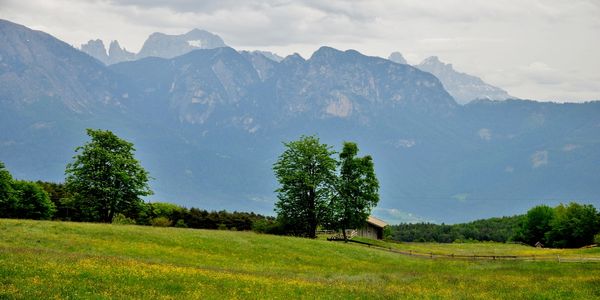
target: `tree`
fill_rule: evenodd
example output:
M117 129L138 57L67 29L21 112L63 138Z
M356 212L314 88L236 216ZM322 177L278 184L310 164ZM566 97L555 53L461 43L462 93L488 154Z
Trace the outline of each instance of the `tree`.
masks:
M73 162L68 164L66 168L66 187L81 207L88 220L92 221L111 222L116 213L121 213L128 217L134 218L142 201L139 197L153 194L148 185L149 174L134 157L134 150L133 144L119 138L110 131L86 129L91 141L82 146L75 149L77 153Z
M379 184L375 174L373 161L371 156L357 157L358 151L357 143L345 142L340 156L340 172L335 185L336 194L333 198L330 206L331 212L330 227L338 229L342 231L345 242L347 238L345 229L363 227L372 210L377 204L379 200L379 193L378 195Z
M16 213L15 217L21 218L41 220L46 220L51 219L56 211L55 205L50 199L48 194L43 189L43 188L34 182L22 181L18 180L13 182L13 188L17 198Z
M12 177L9 171L7 170L2 162L0 162L0 217L6 218L15 217L16 210L17 200L13 187L12 188L13 181Z
M284 226L294 234L315 238L316 234L316 228L327 216L327 205L331 197L335 175L336 161L331 157L334 153L328 145L320 143L319 139L314 136L302 136L299 140L285 143L286 150L280 156L273 168L280 187L276 190L278 199L275 205L279 218L285 222Z
M576 203L571 203L567 206L561 204L555 208L556 217L551 222L550 230L546 234L547 240L554 248L571 248L580 247L594 243L594 235L600 231L600 219L597 209L591 205L583 205Z
M555 216L555 210L547 205L540 205L534 207L527 212L523 225L522 232L522 238L527 244L532 245L538 242L549 243L546 239L546 232L550 231L551 227L551 223Z

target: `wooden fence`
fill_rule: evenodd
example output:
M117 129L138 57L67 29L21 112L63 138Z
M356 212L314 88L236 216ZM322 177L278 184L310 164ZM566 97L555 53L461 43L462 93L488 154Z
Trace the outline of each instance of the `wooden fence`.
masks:
M428 253L409 250L401 250L390 247L385 247L365 242L354 240L347 240L351 242L365 245L369 247L404 255L422 258L437 259L475 260L508 260L531 261L554 261L559 263L566 262L596 262L600 263L600 257L578 256L543 255L479 255L475 254L471 255L461 254L438 254L431 252ZM339 241L336 239L331 239L331 241Z

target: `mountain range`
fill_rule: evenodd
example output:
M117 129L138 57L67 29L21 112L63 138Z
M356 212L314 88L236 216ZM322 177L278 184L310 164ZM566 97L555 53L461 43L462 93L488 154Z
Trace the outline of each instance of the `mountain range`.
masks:
M526 100L491 101L483 99L460 105L437 76L412 66L377 57L366 56L354 50L343 51L323 46L307 59L295 54L278 61L260 52L238 51L228 47L188 50L149 45L145 53L162 53L160 57L150 56L108 65L51 36L8 21L0 20L0 158L17 179L63 181L65 166L74 154L74 149L86 141L85 128L108 129L135 144L137 157L154 178L151 185L155 192L148 200L170 202L209 209L248 210L272 214L276 184L271 168L283 148L282 142L294 140L303 135L317 134L322 141L339 149L343 141L357 141L362 153L372 155L381 185L381 200L374 214L390 223L427 220L452 223L492 216L521 213L535 204L575 201L600 205L600 178L596 173L600 159L600 101L577 104L542 103Z
M117 40L112 41L107 52L102 39L91 40L81 46L81 50L107 65L111 65L121 62L135 60L146 57L172 58L199 49L210 49L222 47L227 47L222 38L215 34L199 29L195 29L185 34L179 35L169 35L161 33L153 33L148 37L139 53L136 54L128 51L120 46ZM459 104L465 104L471 101L481 99L496 100L517 99L511 96L504 90L486 83L478 77L455 71L452 65L441 62L437 56L431 56L413 67L433 74L441 81L445 88ZM394 52L387 58L391 61L401 64L409 64L400 52ZM285 58L267 51L254 51L273 61L279 62Z
M466 104L474 100L497 100L518 99L510 95L504 90L484 82L482 79L475 76L459 72L455 70L452 64L447 64L439 60L438 56L431 56L422 61L420 64L413 66L423 71L428 72L434 75L443 83L444 87L453 97L458 104ZM407 64L407 62L400 52L392 52L387 59L400 64Z

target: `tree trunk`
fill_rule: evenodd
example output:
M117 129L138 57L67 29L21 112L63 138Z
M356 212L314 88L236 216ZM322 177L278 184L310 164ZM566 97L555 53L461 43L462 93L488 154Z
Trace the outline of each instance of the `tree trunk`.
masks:
M345 229L343 227L342 231L345 244L346 243L348 242L348 241Z
M308 223L309 232L306 234L311 238L316 238L317 221L316 214L316 205L315 201L316 195L314 189L310 189L308 194L309 206L309 225Z

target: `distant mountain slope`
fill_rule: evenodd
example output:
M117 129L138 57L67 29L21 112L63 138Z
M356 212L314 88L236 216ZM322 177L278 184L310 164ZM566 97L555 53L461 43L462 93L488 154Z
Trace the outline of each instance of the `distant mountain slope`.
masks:
M0 83L0 102L16 108L30 111L35 106L40 108L50 102L54 102L76 113L91 112L95 107L108 105L119 106L123 100L120 82L113 74L100 63L67 44L43 32L31 30L25 27L0 19Z
M473 100L479 99L498 100L515 99L502 89L483 82L480 78L456 71L451 64L446 64L440 61L437 56L433 56L426 59L418 65L414 66L422 70L433 74L440 79L446 89L455 99L459 104L465 104Z
M301 134L318 134L324 142L337 147L344 141L356 141L363 152L373 155L381 187L381 201L374 214L389 222L429 220L451 222L519 213L539 203L553 204L573 200L600 205L600 178L595 167L600 163L600 102L577 104L559 104L517 100L501 101L481 100L458 106L435 76L408 65L363 55L353 50L341 51L323 46L308 59L292 54L278 63L257 52L239 52L230 48L200 49L169 59L152 57L105 66L95 59L48 35L2 20L0 30L0 158L16 178L60 181L76 147L86 141L85 128L107 128L136 145L137 156L155 179L151 184L156 194L150 198L210 209L250 210L265 213L272 213L276 185L271 166L283 149L281 142L297 139Z

